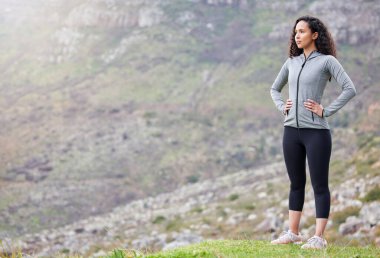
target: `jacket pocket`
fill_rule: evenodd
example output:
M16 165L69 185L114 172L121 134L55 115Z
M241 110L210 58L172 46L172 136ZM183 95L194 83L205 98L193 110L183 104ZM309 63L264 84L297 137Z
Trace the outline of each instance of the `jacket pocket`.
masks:
M299 103L298 110L298 117L299 121L304 122L310 124L318 124L318 121L316 117L314 117L314 113L305 107L304 102L306 102L306 99L302 99Z
M287 113L284 117L284 122L288 122L293 119L294 119L294 115L293 113L294 107L292 106L287 112Z

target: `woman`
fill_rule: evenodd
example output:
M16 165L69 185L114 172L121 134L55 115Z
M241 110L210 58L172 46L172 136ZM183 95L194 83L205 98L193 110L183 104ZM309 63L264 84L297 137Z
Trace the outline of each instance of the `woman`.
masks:
M290 181L289 206L289 229L281 233L278 239L274 239L271 243L275 244L302 243L304 239L299 232L299 224L304 202L306 178L306 157L309 165L310 176L315 198L316 216L316 230L314 235L303 244L301 248L327 248L327 242L323 237L330 211L330 193L328 185L328 177L332 143L329 124L325 118L334 114L356 95L356 88L342 66L336 58L336 51L334 42L326 26L317 18L309 16L304 16L297 19L294 25L290 41L289 56L282 67L270 90L271 96L277 108L284 116L283 150L286 168ZM331 80L332 76L342 88L342 92L330 105L325 108L320 104L327 80ZM289 97L285 104L281 96L281 89L289 82Z

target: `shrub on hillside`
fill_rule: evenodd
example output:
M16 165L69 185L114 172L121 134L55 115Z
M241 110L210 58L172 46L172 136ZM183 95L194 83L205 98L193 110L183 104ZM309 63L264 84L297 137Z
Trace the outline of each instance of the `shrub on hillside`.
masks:
M378 200L380 200L380 187L378 186L377 186L371 190L367 193L363 199L364 202L370 202Z

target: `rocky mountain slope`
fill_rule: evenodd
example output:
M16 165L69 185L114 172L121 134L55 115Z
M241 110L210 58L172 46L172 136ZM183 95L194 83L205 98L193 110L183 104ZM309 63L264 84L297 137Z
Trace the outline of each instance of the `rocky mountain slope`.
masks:
M23 248L24 252L38 256L53 256L59 253L79 254L89 257L100 256L117 247L137 250L141 252L148 251L166 250L174 247L202 241L206 239L273 239L278 233L278 229L287 227L287 201L288 184L283 162L276 162L257 169L244 170L233 174L183 186L173 192L163 193L153 197L133 201L126 205L118 207L106 215L93 217L53 230L45 230L37 234L27 235L12 244ZM356 180L354 167L350 167L344 177L347 181L340 185L332 187L332 218L329 222L326 234L330 241L338 245L357 244L365 245L374 243L380 246L380 200L367 202L362 199L377 187L379 195L380 176L369 176ZM315 207L312 190L309 184L301 223L302 233L306 236L313 236L315 228Z

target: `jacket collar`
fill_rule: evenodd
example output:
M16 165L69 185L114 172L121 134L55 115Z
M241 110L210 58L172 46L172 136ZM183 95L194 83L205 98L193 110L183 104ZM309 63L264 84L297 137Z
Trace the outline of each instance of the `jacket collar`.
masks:
M313 50L309 55L307 58L307 60L309 60L315 57L322 55L323 54L317 51L318 50ZM305 55L306 54L302 53L300 55L302 61L305 61Z

